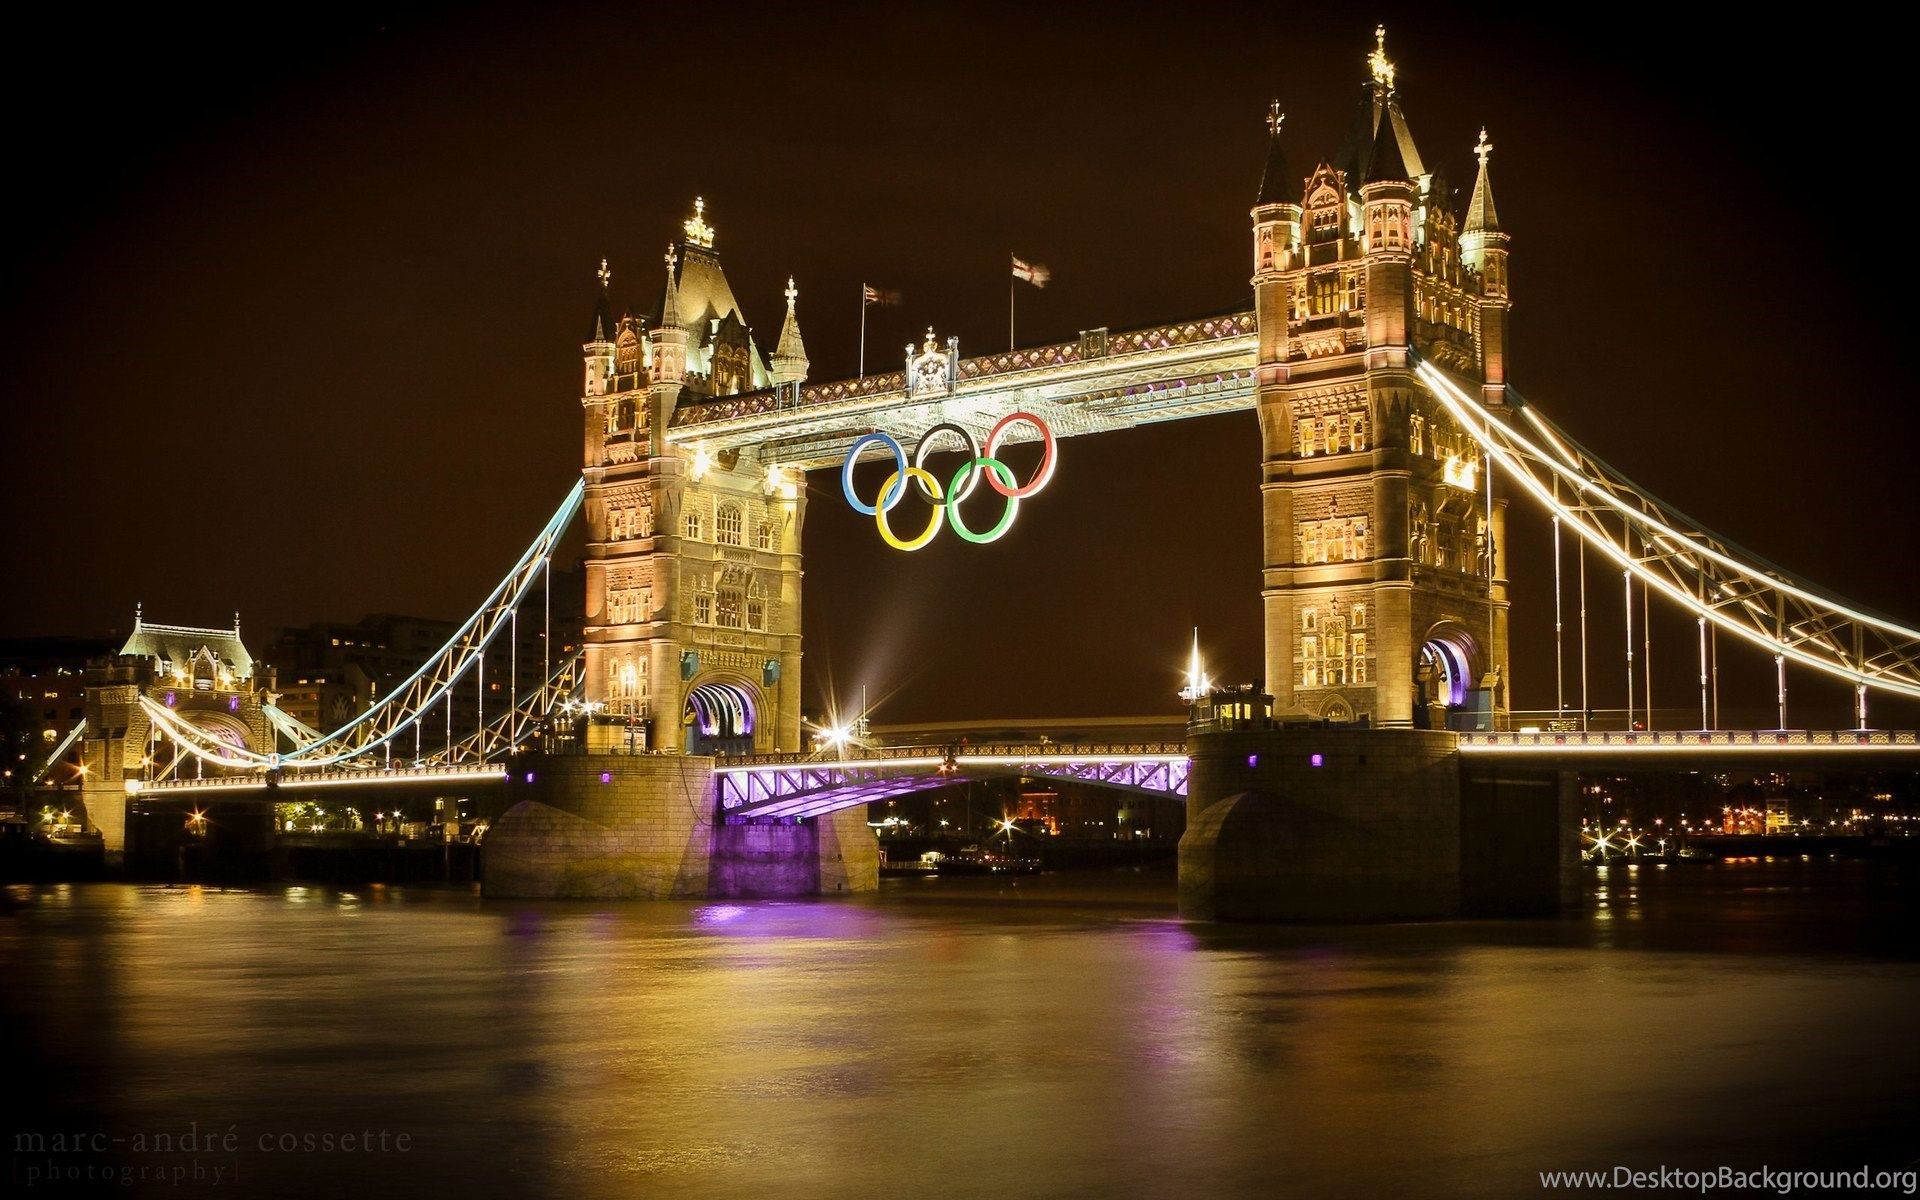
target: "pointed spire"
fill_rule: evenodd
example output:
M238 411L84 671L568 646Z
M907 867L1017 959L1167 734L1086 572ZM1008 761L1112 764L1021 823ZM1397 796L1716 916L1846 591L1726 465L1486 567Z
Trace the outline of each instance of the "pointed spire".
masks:
M1382 113L1377 123L1363 184L1389 181L1412 181L1399 141L1391 111Z
M791 275L784 293L787 301L787 311L779 339L772 360L772 374L776 384L804 380L810 364L805 351L796 312L798 290Z
M609 292L611 274L607 259L602 257L597 274L600 286L589 336L586 340L590 343L612 343L615 339L616 324L611 311Z
M1497 232L1500 228L1490 183L1489 160L1493 147L1483 126L1475 148L1478 164L1477 174L1464 225L1465 232Z
M142 623L143 611L143 602L137 601L135 614L134 625L135 629L139 629Z
M678 328L680 324L678 308L678 296L676 266L678 261L675 246L669 242L664 259L666 266L666 288L661 308L660 328Z
M1267 121L1270 132L1270 145L1256 206L1275 204L1298 204L1302 197L1303 180L1290 167L1283 151L1281 133L1286 114L1282 111L1278 99L1271 102Z

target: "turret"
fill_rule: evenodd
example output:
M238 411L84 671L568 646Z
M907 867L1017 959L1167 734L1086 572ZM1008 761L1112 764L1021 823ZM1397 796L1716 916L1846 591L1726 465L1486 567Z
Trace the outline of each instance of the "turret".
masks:
M1500 227L1490 182L1489 159L1493 147L1483 127L1475 148L1478 170L1460 240L1463 265L1478 272L1481 292L1480 319L1486 401L1493 404L1504 403L1506 364L1506 318L1511 306L1508 266L1508 234Z
M1383 102L1361 188L1363 244L1367 263L1367 343L1369 348L1408 345L1412 294L1412 211L1417 188L1402 153L1392 113ZM1387 63L1385 78L1390 86L1392 67Z
M1291 285L1282 274L1302 264L1302 178L1293 171L1282 148L1282 130L1285 118L1276 99L1268 112L1269 148L1258 194L1251 212L1254 247L1252 280L1261 333L1260 362L1276 362L1286 358L1288 317Z
M796 315L797 288L791 276L784 294L787 301L787 310L780 337L771 361L773 381L777 384L797 383L806 380L809 364Z
M609 296L610 272L607 260L603 257L597 275L600 285L588 338L582 346L585 363L583 396L603 396L608 390L609 380L613 370L615 327Z
M685 376L689 332L682 323L678 303L676 270L677 260L675 248L670 243L665 256L666 270L666 288L662 304L660 324L649 333L653 349L650 377L656 385L669 384L678 385Z

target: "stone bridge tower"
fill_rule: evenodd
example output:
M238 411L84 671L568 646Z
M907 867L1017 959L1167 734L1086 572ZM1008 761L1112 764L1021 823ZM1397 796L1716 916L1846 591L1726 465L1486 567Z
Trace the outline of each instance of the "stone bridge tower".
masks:
M1422 161L1403 113L1382 28L1344 150L1302 176L1290 168L1278 102L1270 115L1270 152L1252 216L1263 464L1265 677L1280 714L1418 728L1504 724L1509 692L1503 498L1490 490L1481 453L1412 373L1415 354L1481 388L1489 404L1504 402L1508 241L1495 216L1484 135L1464 230L1444 175Z
M237 615L232 630L151 623L137 609L132 633L117 654L89 663L86 672L83 800L90 824L101 833L105 851L116 859L129 849L129 808L141 783L164 772L183 779L208 771L207 765L162 741L142 700L165 709L210 742L261 753L276 750L275 735L262 706L273 701L273 679L262 676L241 639ZM221 775L227 770L216 762L212 771ZM179 761L161 763L163 755Z
M800 743L801 535L805 494L803 473L749 451L669 447L665 434L680 404L776 386L798 386L809 369L795 310L797 293L789 281L785 322L772 360L765 359L723 273L702 202L697 200L680 239L668 247L666 286L653 316L612 316L606 265L601 269L601 294L584 352L584 507L587 535L584 691L616 722L595 726L599 741L701 753L742 753L797 749Z

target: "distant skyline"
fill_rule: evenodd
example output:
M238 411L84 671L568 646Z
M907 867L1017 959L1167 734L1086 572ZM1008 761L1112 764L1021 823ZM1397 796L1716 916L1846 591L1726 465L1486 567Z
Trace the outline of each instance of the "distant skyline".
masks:
M388 611L454 618L468 612L530 538L579 470L579 355L604 255L617 304L651 312L662 280L661 250L701 194L728 277L763 347L776 336L792 274L815 382L854 373L862 283L902 291L902 305L869 312L868 368L886 371L930 323L969 355L1005 347L1008 254L1050 266L1052 284L1020 296L1023 344L1242 308L1250 301L1248 215L1265 155L1267 101L1281 99L1291 160L1302 173L1337 149L1362 82L1375 19L1385 20L1408 122L1424 156L1464 192L1485 124L1502 220L1513 233L1513 383L1601 454L1665 499L1795 572L1910 623L1920 619L1909 548L1920 543L1911 386L1879 362L1906 341L1893 301L1908 254L1867 193L1903 106L1857 29L1742 28L1740 45L1708 19L1625 12L1567 27L1388 7L1311 23L1268 6L1119 6L1100 13L977 7L878 9L851 15L737 4L659 63L664 24L625 5L264 13L247 25L168 11L101 23L79 11L26 17L6 87L23 232L4 272L8 588L0 591L0 636L124 631L138 601L154 621L223 625L237 608L254 642L280 627ZM1260 669L1258 437L1251 413L1064 441L1056 480L1001 543L900 555L881 546L826 472L809 477L805 667L812 686L888 698L876 720L1147 712L1169 707L1194 624L1217 679L1248 679ZM1546 521L1514 500L1515 702L1552 705L1552 597ZM1593 564L1595 705L1619 704L1618 575ZM1691 621L1656 623L1656 702L1694 704ZM1724 698L1768 708L1769 668L1729 650ZM1843 723L1846 692L1796 675L1792 697ZM80 99L43 76L84 40Z

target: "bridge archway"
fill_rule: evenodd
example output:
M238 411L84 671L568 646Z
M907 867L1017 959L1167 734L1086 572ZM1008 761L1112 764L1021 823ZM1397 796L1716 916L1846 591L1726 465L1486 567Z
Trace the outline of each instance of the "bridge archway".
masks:
M697 755L747 755L755 752L755 734L759 721L759 690L743 680L710 678L695 684L689 690L681 716L686 753Z
M1430 629L1418 649L1415 665L1416 704L1416 725L1424 723L1433 728L1446 728L1445 711L1466 708L1471 691L1478 687L1481 674L1482 653L1478 641L1462 627L1452 622L1440 622Z

